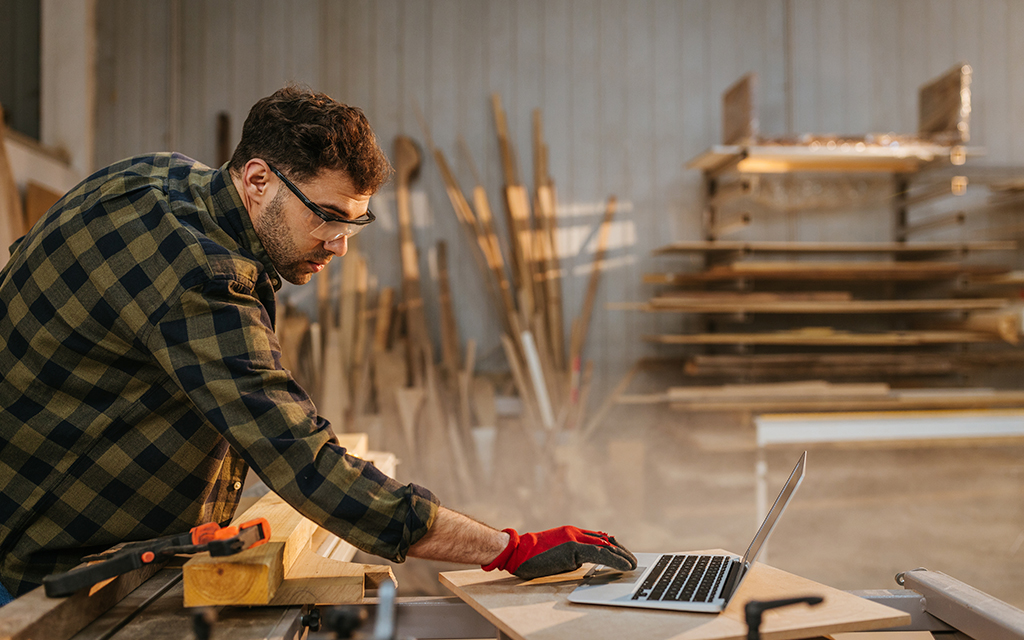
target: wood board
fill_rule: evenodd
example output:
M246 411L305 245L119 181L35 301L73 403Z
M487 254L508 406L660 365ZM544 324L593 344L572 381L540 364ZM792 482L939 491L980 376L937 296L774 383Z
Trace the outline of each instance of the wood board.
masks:
M801 314L849 314L922 313L998 309L1007 306L1009 301L1004 298L903 299L885 300L838 300L760 299L738 295L730 299L723 298L711 299L674 294L667 294L653 297L648 304L640 308L647 312L734 313Z
M832 254L836 253L853 254L869 254L873 253L890 254L955 253L962 254L985 251L1012 251L1018 247L1017 241L989 240L960 242L956 241L886 242L869 242L843 241L825 242L791 241L720 241L695 241L677 242L657 248L652 252L656 255L678 253L710 253L719 252L749 254L754 253L792 253L796 254L815 253Z
M972 69L970 65L961 63L956 65L941 76L920 87L918 97L918 133L921 137L945 144L961 144L969 141L969 124L971 109L971 89Z
M810 327L793 330L759 333L715 333L647 335L641 337L643 341L660 344L692 345L731 344L799 345L808 346L910 346L940 344L953 344L998 341L998 337L991 334L971 331L895 331L872 333L856 333L825 327Z
M754 143L759 135L759 127L757 97L758 77L756 73L747 73L723 93L722 101L723 135L722 143L726 145Z
M895 147L850 143L830 148L827 144L815 145L715 145L687 163L686 168L701 170L712 176L730 170L740 173L787 173L799 171L820 172L844 172L885 173L918 171L922 165L950 154L950 146L928 143L909 143Z
M220 605L249 605L336 604L361 601L365 588L375 588L384 580L394 580L389 566L351 563L355 548L304 517L274 493L268 493L234 520L235 524L263 517L270 523L271 539L267 543L232 556L216 558L203 554L193 557L183 567L185 607ZM365 433L338 434L339 443L352 454L380 463L393 473L396 460L389 452L367 452L368 439Z
M872 262L774 261L746 261L723 265L719 265L700 272L648 273L642 277L645 284L687 284L741 279L756 280L852 281L920 281L949 279L966 276L993 276L1009 272L1007 268L988 265L966 265L954 262L905 262L883 261Z
M155 563L117 577L101 582L87 590L83 590L65 598L48 598L42 586L17 598L12 602L0 608L0 640L67 640L119 602L162 568L163 563Z
M825 597L824 603L814 608L794 607L766 614L762 627L762 637L768 640L811 637L828 633L884 628L910 623L909 615L757 562L726 610L720 614L701 614L583 605L568 602L567 597L591 565L572 573L524 582L505 573L488 573L478 569L440 573L441 582L507 635L518 640L563 640L568 637L595 640L641 637L651 640L741 640L747 637L742 608L749 599L771 599L815 594Z

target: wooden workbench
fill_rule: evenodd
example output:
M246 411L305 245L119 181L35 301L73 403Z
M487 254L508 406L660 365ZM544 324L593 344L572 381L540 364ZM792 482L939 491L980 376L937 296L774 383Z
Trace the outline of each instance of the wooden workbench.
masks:
M574 604L566 599L592 564L572 573L525 582L504 572L490 573L478 569L440 573L441 582L509 637L519 640L564 640L568 638L585 638L589 640L643 638L647 640L743 640L746 636L743 607L747 601L813 595L824 596L825 602L816 607L798 606L766 613L762 626L762 637L768 640L814 637L828 633L886 628L910 623L909 615L758 562L748 575L730 605L722 614L700 614Z

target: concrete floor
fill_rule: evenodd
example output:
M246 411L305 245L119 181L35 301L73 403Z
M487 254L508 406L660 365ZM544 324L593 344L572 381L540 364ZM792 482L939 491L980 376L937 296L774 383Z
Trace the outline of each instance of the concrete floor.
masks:
M941 571L1020 608L1024 608L1024 441L929 442L906 446L816 446L808 448L808 475L774 534L765 559L769 564L840 589L894 589L897 572L921 567ZM439 494L448 505L495 526L535 530L566 524L609 531L632 551L667 551L721 548L742 554L756 529L754 432L748 418L737 414L681 413L661 404L638 407L616 406L587 438L569 437L549 450L559 463L557 472L533 464L513 426L501 426L492 481L472 499L450 500ZM396 569L404 595L445 593L436 583L436 571L460 567L412 560ZM778 447L767 450L768 494L773 500L804 447Z

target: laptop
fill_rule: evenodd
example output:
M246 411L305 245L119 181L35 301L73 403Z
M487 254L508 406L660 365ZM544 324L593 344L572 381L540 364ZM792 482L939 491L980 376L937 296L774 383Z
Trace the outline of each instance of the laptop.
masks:
M720 612L726 607L765 545L781 516L803 479L807 455L804 451L742 558L732 555L684 553L677 554L637 553L638 568L624 573L598 564L588 572L581 583L569 596L569 601L576 603L694 612Z

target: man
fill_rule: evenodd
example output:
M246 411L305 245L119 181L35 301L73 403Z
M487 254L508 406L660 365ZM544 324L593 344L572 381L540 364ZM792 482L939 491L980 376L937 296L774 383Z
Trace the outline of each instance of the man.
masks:
M100 170L62 198L32 230L12 247L11 259L0 275L0 584L14 597L38 586L45 575L73 567L81 557L123 542L182 532L205 522L226 523L232 518L248 467L298 511L366 552L400 562L409 556L483 565L528 578L570 570L589 560L621 569L636 568L635 558L607 535L566 527L521 536L512 530L499 531L443 507L430 491L414 484L401 485L364 461L346 455L306 394L282 367L274 333L275 293L283 279L301 285L347 250L348 237L373 220L368 201L392 171L361 111L290 86L256 103L245 122L242 138L230 162L216 171L178 154L141 155Z

